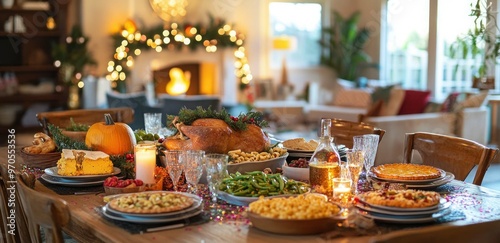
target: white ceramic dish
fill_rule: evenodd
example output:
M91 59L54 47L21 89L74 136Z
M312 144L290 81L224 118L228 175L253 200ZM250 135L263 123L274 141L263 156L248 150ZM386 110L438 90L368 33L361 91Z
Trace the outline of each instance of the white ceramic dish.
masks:
M361 201L360 202L373 208L379 209L387 211L402 212L420 212L433 210L438 209L440 204L442 204L446 203L446 199L441 198L439 203L435 205L429 207L415 208L407 208L393 207L377 205L368 203L364 201L363 200L363 199L359 197L357 198Z
M370 171L368 174L368 176L376 179L382 181L397 183L410 184L427 184L436 181L441 180L446 177L446 172L442 170L439 171L441 171L441 175L439 178L420 180L402 180L392 179L380 178Z
M309 168L303 168L291 167L286 164L288 163L285 163L282 168L283 170L283 175L288 178L300 181L309 181Z
M130 219L139 218L144 218L169 217L181 214L188 213L200 207L203 199L198 196L193 194L180 192L176 192L160 191L163 193L181 194L189 197L193 199L193 204L188 208L182 210L171 212L163 213L147 214L133 213L121 212L108 206L108 204L105 205L107 211L111 212L115 214L119 215L124 218L132 218ZM126 194L122 194L115 196L109 198L110 201L118 197L130 195L136 193L130 193ZM158 191L148 191L146 192L138 192L141 193L158 193Z
M360 202L356 203L355 206L360 209L371 213L376 213L395 216L429 216L433 214L449 208L451 206L451 202L447 202L446 200L442 199L439 204L437 208L435 208L425 211L399 211L387 210L376 208Z
M426 217L412 217L396 216L390 215L372 214L368 212L364 211L360 213L367 218L370 218L379 221L390 223L406 224L425 223L432 222L441 217L445 216L450 213L450 209L445 209L445 210L435 213L430 216Z
M283 166L286 162L286 158L288 157L288 153L285 153L283 156L275 158L269 160L259 161L254 161L244 162L233 164L229 164L227 165L227 169L229 173L235 173L239 171L241 173L255 171L262 171L266 168L270 168L273 172L275 172L277 168L282 168Z
M71 176L67 176L59 175L58 173L58 169L56 166L54 167L47 168L43 171L47 174L53 177L55 177L67 179L80 180L84 180L102 178L104 179L110 176L117 175L122 171L119 168L115 167L113 168L113 172L109 174L97 175L89 175Z
M42 174L41 177L43 179L49 183L52 184L67 186L76 187L81 187L94 186L103 185L104 181L104 179L100 179L92 181L77 181L67 180L63 178L54 177L47 174Z
M438 180L431 182L427 184L410 184L406 185L407 188L412 189L432 189L446 184L450 182L456 177L452 173L448 172L447 171L445 177L440 180Z
M199 207L194 210L181 214L180 214L173 216L167 217L135 217L133 218L129 217L125 217L122 215L109 211L108 207L104 206L102 209L103 213L104 216L111 219L128 222L135 223L163 223L186 219L197 215L201 213L203 208Z

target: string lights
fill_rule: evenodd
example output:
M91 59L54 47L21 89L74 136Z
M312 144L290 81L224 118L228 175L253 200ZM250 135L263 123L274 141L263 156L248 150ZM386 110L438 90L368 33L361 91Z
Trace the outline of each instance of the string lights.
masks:
M159 52L167 50L180 50L186 48L193 50L203 47L207 53L211 53L215 52L220 48L232 47L237 49L234 52L235 61L234 65L235 69L235 74L240 83L240 89L243 90L248 86L252 79L250 68L245 52L244 41L244 35L236 32L232 26L210 16L210 23L205 26L198 24L197 25L172 23L168 26L159 26L143 32L139 31L133 21L129 20L125 23L121 32L113 36L115 43L115 52L113 56L113 60L109 61L107 68L108 74L106 78L113 83L113 87L117 87L118 83L126 80L131 68L134 66L135 58L140 55L143 51L152 50Z

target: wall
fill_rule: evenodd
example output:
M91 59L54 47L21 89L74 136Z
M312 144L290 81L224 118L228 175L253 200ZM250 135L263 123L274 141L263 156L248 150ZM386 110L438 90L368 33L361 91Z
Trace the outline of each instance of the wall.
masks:
M189 0L186 19L194 23L208 21L208 13L224 19L229 23L234 23L235 29L247 35L245 45L250 66L255 79L272 77L276 85L279 80L281 69L269 69L268 56L269 51L267 26L268 20L266 16L268 0L213 0L209 1L199 0ZM90 37L89 47L98 61L97 75L105 75L107 64L114 52L111 34L118 32L125 21L129 18L133 18L140 28L148 28L162 23L161 19L155 15L150 6L148 1L124 0L109 0L105 1L91 0L81 1L81 16L82 26L86 35ZM195 59L214 61L220 61L223 65L219 71L221 79L221 89L228 103L236 100L235 93L237 83L234 77L230 51L213 54L201 50L194 53L176 51L157 53L149 52L137 59L128 88L130 92L139 90L148 79L149 68L154 65L164 65L178 60ZM329 4L343 13L349 14L358 9L369 14L363 16L362 23L371 25L376 31L381 29L377 25L377 18L382 0L378 1L368 0L324 0ZM295 94L303 91L307 82L313 81L331 85L331 80L335 80L335 75L329 68L320 67L311 69L289 69L289 81L295 85ZM375 33L369 43L367 51L376 62L379 56L378 52L380 44ZM377 78L379 73L370 73L370 78Z

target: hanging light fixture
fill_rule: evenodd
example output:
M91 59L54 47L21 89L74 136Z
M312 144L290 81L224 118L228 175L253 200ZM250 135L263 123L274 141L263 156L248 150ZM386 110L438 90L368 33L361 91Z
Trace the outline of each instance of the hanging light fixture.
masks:
M149 0L150 4L155 13L162 19L166 22L170 23L171 22L177 22L181 20L186 14L186 9L185 9L188 4L187 0Z

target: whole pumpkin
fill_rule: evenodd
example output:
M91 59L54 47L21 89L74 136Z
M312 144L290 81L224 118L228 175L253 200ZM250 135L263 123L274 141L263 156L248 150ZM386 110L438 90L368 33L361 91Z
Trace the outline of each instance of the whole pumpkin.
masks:
M110 155L122 155L133 150L136 143L136 139L133 131L127 124L118 122L114 122L110 114L104 114L105 122L101 122L95 123L88 129L87 135L85 139L85 144L93 150L101 151Z

